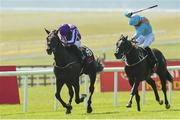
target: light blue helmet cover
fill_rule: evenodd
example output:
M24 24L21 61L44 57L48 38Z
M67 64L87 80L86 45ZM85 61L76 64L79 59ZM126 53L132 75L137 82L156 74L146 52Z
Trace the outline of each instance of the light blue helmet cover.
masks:
M131 17L130 16L129 25L133 26L138 25L141 20L141 17L139 15L135 15Z

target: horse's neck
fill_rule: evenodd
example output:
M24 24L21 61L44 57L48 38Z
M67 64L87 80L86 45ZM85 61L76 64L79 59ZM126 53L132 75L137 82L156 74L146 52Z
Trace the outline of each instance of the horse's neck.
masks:
M68 56L68 54L66 50L63 46L58 45L56 48L56 52L54 52L54 59L57 65L60 66L64 66L70 62L71 62Z
M131 65L129 64L133 64L139 61L140 60L139 56L139 52L138 48L134 47L133 47L129 54L126 55L126 59L128 64Z

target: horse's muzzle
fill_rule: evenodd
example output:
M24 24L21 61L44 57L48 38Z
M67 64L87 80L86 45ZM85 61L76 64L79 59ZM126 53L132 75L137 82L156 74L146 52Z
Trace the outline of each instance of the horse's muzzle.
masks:
M52 50L50 49L46 49L47 54L50 55L52 54Z
M117 59L121 59L122 57L122 55L117 54L119 53L114 53L114 54L116 58Z

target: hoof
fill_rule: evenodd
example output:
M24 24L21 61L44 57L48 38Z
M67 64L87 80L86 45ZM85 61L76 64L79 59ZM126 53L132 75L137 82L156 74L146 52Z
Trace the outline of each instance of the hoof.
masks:
M69 104L67 104L67 110L72 110L72 106Z
M141 111L140 108L140 106L137 106L137 110L140 111Z
M160 100L159 103L161 106L163 104L163 100Z
M166 109L169 109L170 108L170 104L168 104L167 106L166 104Z
M66 111L66 114L70 114L71 112L70 108L69 110L68 108Z
M88 107L87 109L87 113L92 113L92 107Z
M69 103L68 105L67 103L66 114L70 114L72 109L72 107Z
M125 106L128 108L131 108L131 106L132 108L131 103L129 103Z

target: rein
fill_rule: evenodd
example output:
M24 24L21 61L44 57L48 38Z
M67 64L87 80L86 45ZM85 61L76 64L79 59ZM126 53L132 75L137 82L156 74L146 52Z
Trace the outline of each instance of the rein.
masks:
M130 67L134 66L140 63L146 59L148 55L147 55L144 57L139 61L130 65L125 61L125 64Z
M72 65L79 62L75 61L72 61L74 62L68 63L67 65L60 67L62 66L59 66L55 63L53 64L55 68L56 67L60 69L65 69Z
M123 58L125 62L126 66L127 66L131 67L136 65L140 63L145 60L148 56L148 55L145 56L140 59L141 60L137 62L130 65L127 63L126 55L130 53L132 51L133 47L131 47L131 48L127 53L123 55Z

